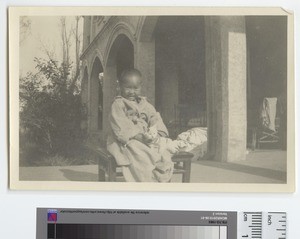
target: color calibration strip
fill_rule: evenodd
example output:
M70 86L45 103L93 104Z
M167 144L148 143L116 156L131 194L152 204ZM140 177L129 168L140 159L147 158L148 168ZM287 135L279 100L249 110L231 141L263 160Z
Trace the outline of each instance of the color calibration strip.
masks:
M101 209L60 208L52 209L44 208L37 208L37 239L142 239L287 239L287 216L286 212L278 212L274 211L270 212L252 211L239 212L233 211L185 211L161 210Z
M58 239L62 238L67 239L75 239L79 238L84 239L227 239L227 226L191 226L157 225L118 225L96 224L48 224L48 239Z

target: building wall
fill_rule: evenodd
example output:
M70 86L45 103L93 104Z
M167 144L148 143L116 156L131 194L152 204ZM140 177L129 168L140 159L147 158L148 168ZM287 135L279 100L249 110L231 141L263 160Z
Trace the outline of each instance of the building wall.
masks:
M87 20L91 22L90 32L85 31L84 39L90 41L88 45L85 41L84 44L85 48L81 58L84 62L83 67L87 67L90 76L88 97L90 101L95 97L92 93L91 84L96 80L91 75L91 68L97 56L100 60L104 69L103 96L103 130L93 131L89 124L89 131L91 136L96 136L100 139L105 140L108 133L109 126L108 117L112 101L117 92L117 57L120 48L124 49L124 42L130 42L127 47L131 46L133 53L134 61L133 65L140 70L144 76L143 89L144 95L163 113L166 123L172 119L174 105L180 103L199 103L199 107L206 108L206 96L212 99L218 95L213 94L216 88L220 90L218 94L223 96L223 102L214 100L209 103L215 105L210 109L219 109L219 111L214 110L208 119L215 123L214 127L226 133L220 135L218 130L213 130L208 124L209 138L209 145L214 144L213 137L219 137L222 143L209 148L218 154L211 154L211 159L225 161L233 161L244 158L246 150L245 145L246 137L239 132L232 130L232 126L236 121L246 118L245 110L239 112L238 118L233 118L230 122L227 117L218 117L219 112L229 114L228 110L235 106L247 108L241 99L246 96L242 91L237 95L230 92L236 92L239 85L228 87L227 82L234 80L244 82L245 68L241 68L241 72L228 78L226 68L234 67L234 63L227 61L228 65L224 65L222 61L230 56L226 45L211 45L221 54L219 58L215 58L212 64L205 65L207 57L206 51L209 45L205 42L207 38L206 33L211 34L207 29L207 21L204 22L204 17L184 17L180 18L174 17L168 21L167 17L111 17L107 18L93 17ZM223 41L226 42L227 32L231 31L230 24L235 24L239 26L244 26L244 18L225 18L225 26L219 18L219 24L211 26L222 33ZM221 73L214 75L219 78L215 80L210 79L210 75L206 74L207 70L213 70ZM244 59L246 53L243 46L237 58ZM214 68L215 62L219 62L223 68ZM230 42L234 45L238 38L234 37ZM206 87L206 81L211 81L211 87ZM93 104L89 109L89 115L93 112ZM246 62L233 59L242 65ZM229 144L229 137L233 141ZM220 84L225 86L218 88ZM238 106L235 102L241 102ZM209 53L215 54L215 51Z
M281 41L274 40L269 46L267 41L269 33L273 37L280 39L280 33L276 35L275 24L269 21L254 22L259 18L249 19L242 16L238 17L229 16L225 17L216 16L198 17L162 17L116 16L112 17L94 16L85 18L84 31L84 48L81 58L83 63L82 70L87 69L88 75L88 94L89 103L88 128L91 136L104 140L109 132L109 126L108 117L111 104L117 93L117 82L122 66L133 66L141 71L143 75L143 93L162 115L167 124L174 119L174 105L185 103L190 105L195 104L200 108L207 111L208 131L208 145L209 157L214 160L226 161L244 160L246 152L247 124L247 88L259 85L265 85L264 90L271 89L278 91L284 88L286 65L280 63L284 62L283 50L277 49ZM103 122L102 129L95 130L91 121L91 116L95 110L95 104L91 104L96 96L92 85L99 80L96 74L91 74L93 65L96 58L100 60L104 72L103 91ZM282 22L278 26L283 32L286 23ZM270 32L262 30L257 32L257 27L264 29L271 27ZM259 63L251 58L260 57ZM249 75L251 80L247 85Z

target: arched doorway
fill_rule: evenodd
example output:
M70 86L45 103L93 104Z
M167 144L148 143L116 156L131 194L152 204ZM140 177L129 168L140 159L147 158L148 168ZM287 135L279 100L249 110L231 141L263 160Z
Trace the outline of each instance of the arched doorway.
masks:
M103 68L99 58L97 56L94 61L91 73L90 84L90 101L89 118L90 120L89 125L89 129L92 131L101 131L103 128L103 73Z
M106 94L105 99L109 100L110 104L115 96L118 94L118 87L117 82L121 74L125 69L129 69L134 67L134 48L132 43L128 37L123 34L117 36L112 45L109 52L105 69L104 86Z
M126 37L122 40L121 46L120 44L119 48L117 52L116 59L117 76L119 77L123 70L124 71L126 69L133 68L134 66L134 55L133 46L130 40Z
M134 47L132 41L124 34L119 34L112 43L111 47L109 49L108 55L105 67L103 87L104 89L104 99L103 116L104 114L103 123L104 126L103 131L104 131L103 138L105 138L107 133L109 123L107 115L108 116L110 112L110 108L114 98L118 93L117 86L117 82L122 71L126 69L134 67Z
M117 37L114 41L110 49L110 51L107 60L107 67L111 68L115 68L115 74L114 76L118 78L122 72L122 71L126 69L133 68L134 66L134 48L132 43L130 39L124 34L121 34L117 36Z

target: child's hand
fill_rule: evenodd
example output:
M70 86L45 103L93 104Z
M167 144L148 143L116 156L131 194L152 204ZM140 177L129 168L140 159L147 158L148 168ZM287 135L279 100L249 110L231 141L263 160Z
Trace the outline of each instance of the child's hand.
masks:
M143 143L144 143L144 135L141 133L140 133L136 135L132 138L134 139Z
M157 124L158 120L157 112L156 114L152 116L149 120L149 126L151 127Z
M149 135L140 133L136 135L133 139L137 140L138 141L139 141L144 144L148 144L148 143L152 142L153 139L149 136Z
M148 133L146 133L142 136L144 137L144 141L147 145L147 143L151 143L153 140L153 136Z

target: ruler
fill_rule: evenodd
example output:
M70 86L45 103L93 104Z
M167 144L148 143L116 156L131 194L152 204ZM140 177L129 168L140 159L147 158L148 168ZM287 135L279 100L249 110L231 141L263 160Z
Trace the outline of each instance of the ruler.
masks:
M287 231L286 227L287 225L287 221L286 212L238 212L238 239L286 239L287 237L286 235Z

